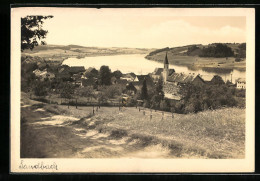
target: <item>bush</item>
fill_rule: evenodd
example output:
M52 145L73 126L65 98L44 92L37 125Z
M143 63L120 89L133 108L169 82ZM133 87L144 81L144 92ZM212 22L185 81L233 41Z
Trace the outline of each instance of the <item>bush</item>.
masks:
M243 60L241 58L237 58L236 57L235 62L241 62Z
M135 106L136 106L137 103L135 99L133 98L129 98L126 104L126 106L130 107Z
M235 89L226 85L206 85L200 86L190 85L186 85L181 88L183 90L181 90L184 94L184 99L182 103L175 104L174 109L175 107L175 111L186 113L194 112L197 113L197 112L209 109L217 109L223 107L231 107L239 105L234 97Z
M166 101L168 100L162 100L160 103L160 110L165 111L170 111L170 107L168 102Z
M143 104L143 107L148 108L150 108L150 102L147 100L145 100Z

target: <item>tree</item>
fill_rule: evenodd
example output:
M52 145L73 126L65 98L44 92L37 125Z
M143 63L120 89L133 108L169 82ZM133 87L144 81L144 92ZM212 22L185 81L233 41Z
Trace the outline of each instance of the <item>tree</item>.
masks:
M32 50L34 47L39 45L39 41L42 45L46 44L46 42L41 40L47 37L46 36L48 32L47 30L42 29L42 26L44 22L44 20L49 19L54 17L52 16L27 16L23 18L21 18L21 50L30 49Z
M45 81L36 81L34 82L34 86L33 90L35 95L37 96L41 96L46 97L44 96L48 95L48 89Z
M111 83L111 71L108 66L103 66L105 65L101 66L99 73L99 81L100 85L110 85Z
M122 88L120 86L116 85L113 85L109 86L104 89L103 88L103 92L106 96L107 95L108 98L115 98L115 96L117 96L121 95L122 91Z
M147 100L148 96L147 86L146 82L146 78L143 82L143 85L141 91L141 99L143 100Z
M97 71L94 67L91 71L86 71L85 75L84 73L85 77L90 78L94 78L98 77L98 69Z
M113 76L115 76L118 80L121 76L122 78L123 73L122 75L121 71L117 70L113 72Z
M161 78L160 78L157 83L156 86L155 94L161 97L161 101L164 97L163 86L163 82Z
M61 91L61 97L64 98L71 99L74 92L74 86L68 83L65 83L63 86L62 90Z

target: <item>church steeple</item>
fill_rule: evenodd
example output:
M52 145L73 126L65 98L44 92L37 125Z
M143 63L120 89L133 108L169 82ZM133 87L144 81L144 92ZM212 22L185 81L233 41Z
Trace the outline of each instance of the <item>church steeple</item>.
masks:
M167 55L167 51L166 54L164 62L164 69L162 73L163 77L164 84L165 83L166 83L168 78L169 70L169 64Z
M164 62L164 69L168 69L169 65L167 54L167 51L166 54Z

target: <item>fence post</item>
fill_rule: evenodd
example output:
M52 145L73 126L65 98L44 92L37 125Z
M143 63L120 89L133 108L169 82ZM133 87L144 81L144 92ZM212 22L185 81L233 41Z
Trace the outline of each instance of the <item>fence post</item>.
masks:
M164 112L162 112L162 121L164 118Z

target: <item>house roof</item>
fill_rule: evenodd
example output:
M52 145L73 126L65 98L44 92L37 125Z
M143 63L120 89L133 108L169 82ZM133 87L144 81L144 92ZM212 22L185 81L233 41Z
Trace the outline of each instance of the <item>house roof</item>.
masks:
M74 66L69 68L69 72L73 73L84 72L85 70L84 66Z
M172 73L172 75L168 77L168 81L171 82L187 83L192 82L196 77L196 76L192 74L176 73Z
M171 76L175 71L175 69L169 69L168 75Z
M141 85L145 79L148 86L149 85L151 85L149 86L154 85L154 83L151 77L149 76L151 75L137 75L138 81Z
M133 82L132 84L131 82L127 84L126 87L127 90L131 90L136 91L137 90L133 84Z
M215 75L211 80L210 82L214 84L225 84L225 83L222 78L223 77L221 77L217 75Z
M88 72L97 71L94 67L90 67L86 69L85 72Z
M152 74L153 75L161 75L161 73L165 70L162 68L156 68ZM168 75L170 76L171 74L175 72L175 69L169 69Z
M237 82L241 82L246 83L246 79L244 78L239 78L235 81Z
M161 75L162 71L163 73L163 68L156 68L153 73L153 75Z
M121 78L129 78L133 79L137 76L133 73L126 73L128 74L123 74Z
M116 82L117 84L121 84L125 85L129 82L125 79L117 79Z

